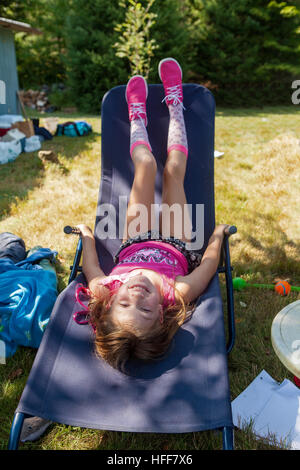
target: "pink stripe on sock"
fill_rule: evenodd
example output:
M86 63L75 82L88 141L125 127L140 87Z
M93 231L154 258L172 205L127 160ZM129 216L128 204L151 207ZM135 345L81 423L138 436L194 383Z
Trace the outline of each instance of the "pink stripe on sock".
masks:
M175 145L171 145L168 149L168 153L172 150L178 150L182 152L186 155L187 158L188 156L188 150L185 146L178 144L173 144Z
M137 141L133 143L130 149L130 155L132 155L132 153L135 147L139 145L143 145L147 146L150 152L152 152L152 149L150 145L147 141Z

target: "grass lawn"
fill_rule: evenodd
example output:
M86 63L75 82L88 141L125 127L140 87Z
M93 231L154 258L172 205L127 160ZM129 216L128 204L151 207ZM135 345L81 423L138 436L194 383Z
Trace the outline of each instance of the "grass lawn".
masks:
M300 115L297 106L254 109L217 109L215 149L226 153L223 158L215 160L215 193L217 222L235 224L239 231L231 240L231 256L235 276L241 276L249 282L272 283L276 278L287 279L292 285L300 286L300 183L299 178L300 156ZM101 125L99 116L57 115L62 122L76 118L85 119L93 126L93 134L82 138L58 137L43 143L43 148L57 151L59 163L43 163L36 153L22 153L14 162L0 166L0 232L10 231L24 238L27 250L37 245L54 249L59 252L57 267L60 291L66 287L75 249L76 239L64 235L63 226L85 223L93 227L99 188L101 143ZM292 376L279 361L272 348L270 334L273 317L286 305L300 298L300 294L295 292L286 297L281 297L272 291L249 288L235 294L236 330L236 344L228 359L232 399L242 392L263 368L276 380L281 381L285 378L292 380ZM222 433L208 432L184 434L141 434L91 430L57 424L53 424L41 439L35 443L20 444L20 449L144 449L159 450L222 449ZM13 414L27 379L36 351L32 349L20 347L15 355L0 367L0 448L6 449ZM276 445L255 439L250 428L235 431L235 449L277 449ZM224 281L221 277L222 289L224 294Z

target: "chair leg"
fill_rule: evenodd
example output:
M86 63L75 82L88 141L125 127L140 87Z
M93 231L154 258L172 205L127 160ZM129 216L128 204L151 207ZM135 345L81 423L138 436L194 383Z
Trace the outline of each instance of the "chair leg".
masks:
M21 433L24 420L27 416L25 413L16 412L14 416L10 432L9 440L8 445L8 450L17 450L18 448Z
M71 272L69 277L68 284L70 284L75 278L79 269L79 265L81 257L82 251L82 240L80 237L77 244L76 252L74 257L73 266L71 266Z
M229 246L228 237L225 237L224 242L225 260L225 270L226 282L227 300L228 322L228 329L229 337L228 342L226 346L227 354L229 354L234 346L235 338L235 329L234 306L234 302L233 287L231 267L230 258L230 253Z
M228 341L226 345L226 351L228 355L234 346L235 338L235 329L234 306L234 295L233 291L232 270L233 269L230 262L230 252L229 247L228 236L224 237L221 253L220 264L218 269L218 273L225 273L226 286L227 298L227 309L228 331Z
M233 427L225 426L223 428L223 450L234 450L234 434Z

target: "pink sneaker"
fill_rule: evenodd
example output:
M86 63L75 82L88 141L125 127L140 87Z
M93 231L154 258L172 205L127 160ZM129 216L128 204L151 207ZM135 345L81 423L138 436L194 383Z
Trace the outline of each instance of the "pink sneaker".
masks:
M163 83L165 94L164 102L165 100L167 105L171 104L176 105L183 102L182 79L182 70L179 64L175 59L171 58L167 58L160 61L158 69L160 78Z
M130 121L135 120L139 118L143 120L146 127L147 125L146 102L148 92L148 88L146 80L140 75L136 75L131 78L127 84L125 96L128 104L129 119Z

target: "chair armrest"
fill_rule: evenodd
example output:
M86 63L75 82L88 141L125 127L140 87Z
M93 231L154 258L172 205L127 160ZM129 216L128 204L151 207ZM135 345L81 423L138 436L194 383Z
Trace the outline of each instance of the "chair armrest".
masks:
M71 271L71 272L68 283L69 284L74 280L76 276L79 271L82 271L81 267L79 265L81 259L82 249L82 240L83 239L79 238L74 258L73 265L70 267Z
M81 267L79 266L81 258L82 252L82 240L80 236L80 231L76 227L66 226L64 228L64 233L68 234L79 235L79 239L77 243L77 246L74 258L73 265L70 267L71 271L69 278L68 283L69 284L74 280L78 272L78 271L82 271Z
M220 264L218 269L218 273L225 273L226 284L227 302L228 331L228 341L226 347L227 354L229 354L232 349L234 345L235 339L235 330L234 307L233 282L232 281L232 269L230 259L229 237L233 234L237 232L236 226L230 226L225 232L221 252Z

